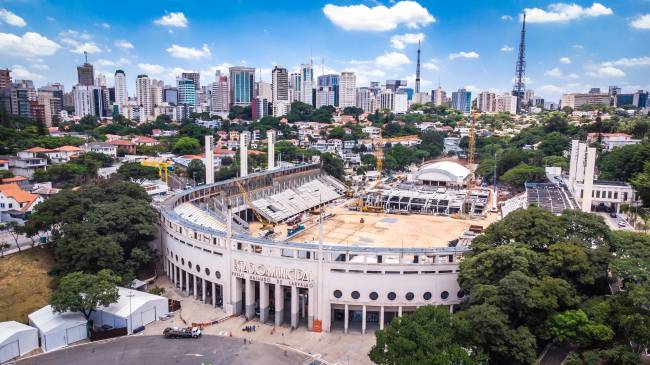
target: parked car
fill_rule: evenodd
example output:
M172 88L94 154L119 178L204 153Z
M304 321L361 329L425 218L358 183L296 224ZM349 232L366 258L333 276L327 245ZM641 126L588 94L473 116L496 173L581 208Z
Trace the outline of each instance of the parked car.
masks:
M618 226L621 227L626 227L627 225L628 224L624 221L622 220L618 222Z
M613 211L609 213L610 217L615 218L617 217L617 215L615 211Z
M184 328L172 327L174 328L168 327L163 332L164 338L197 338L201 337L201 329L197 327L188 327Z
M166 313L166 314L159 316L159 320L164 321L171 319L174 316L170 313Z

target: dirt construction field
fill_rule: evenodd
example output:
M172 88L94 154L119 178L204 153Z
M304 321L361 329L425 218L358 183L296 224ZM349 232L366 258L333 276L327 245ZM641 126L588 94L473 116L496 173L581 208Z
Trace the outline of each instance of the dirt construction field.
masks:
M446 247L449 241L456 239L471 225L477 225L486 227L496 219L493 214L484 219L457 219L449 217L413 214L409 215L366 213L351 211L341 206L326 209L326 212L334 214L334 216L326 220L324 226L324 243L358 246L397 247ZM306 224L306 230L291 238L291 241L318 241L319 225ZM362 217L365 223L359 223Z

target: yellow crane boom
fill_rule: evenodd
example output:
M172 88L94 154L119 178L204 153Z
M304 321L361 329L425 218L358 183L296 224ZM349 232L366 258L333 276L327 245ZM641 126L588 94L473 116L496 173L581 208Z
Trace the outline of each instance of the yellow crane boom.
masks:
M253 204L250 196L248 192L241 183L240 181L235 181L239 189L246 204L253 212L258 221L262 222L263 229L272 229L274 225L263 217L262 215L258 213Z

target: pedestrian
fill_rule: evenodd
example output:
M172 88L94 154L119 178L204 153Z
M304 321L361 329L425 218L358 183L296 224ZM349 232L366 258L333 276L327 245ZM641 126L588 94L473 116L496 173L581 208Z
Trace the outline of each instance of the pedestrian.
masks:
M245 337L244 339L244 343L246 346L247 342L247 340Z

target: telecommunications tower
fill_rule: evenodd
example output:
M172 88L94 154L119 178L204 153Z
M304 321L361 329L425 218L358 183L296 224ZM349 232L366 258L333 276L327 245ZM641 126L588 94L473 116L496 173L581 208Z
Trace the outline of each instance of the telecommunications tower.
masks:
M516 109L518 114L520 113L523 106L523 100L525 92L525 67L526 63L525 58L525 31L526 15L524 12L522 19L523 19L521 32L520 39L517 62L516 67L515 82L513 88L512 95L517 97L517 107Z

